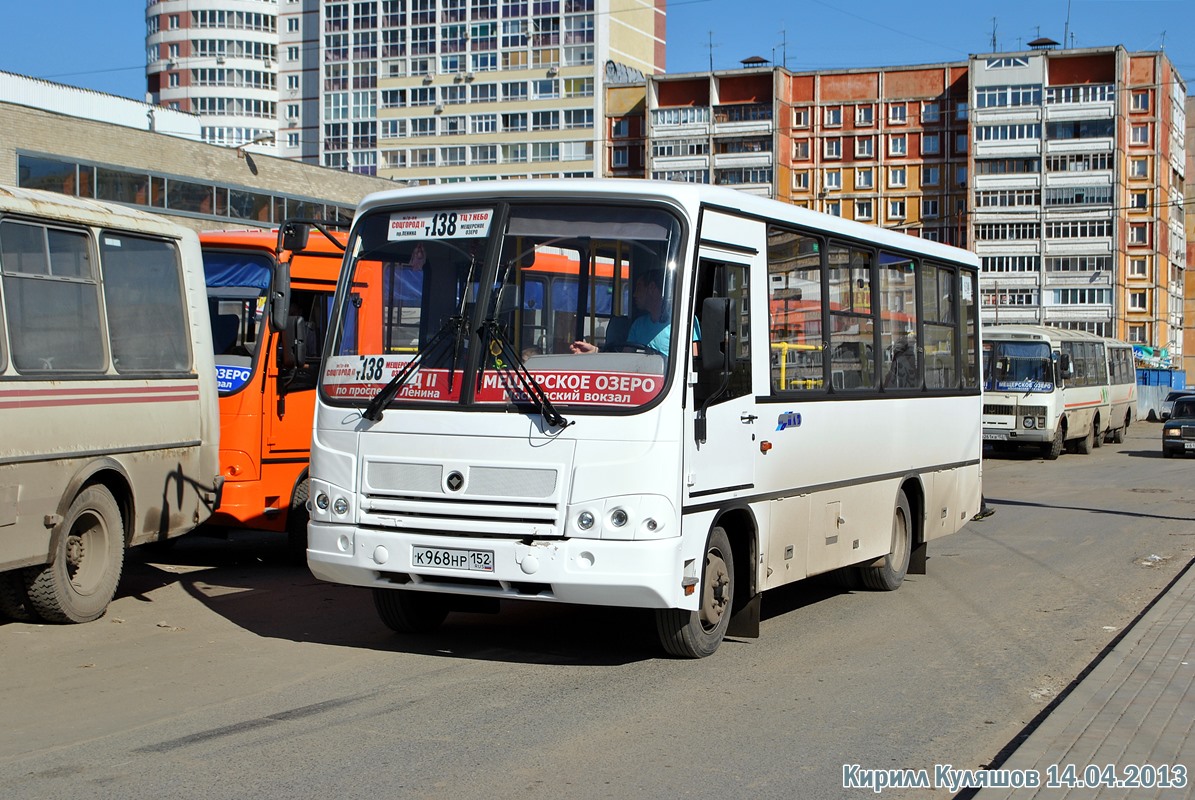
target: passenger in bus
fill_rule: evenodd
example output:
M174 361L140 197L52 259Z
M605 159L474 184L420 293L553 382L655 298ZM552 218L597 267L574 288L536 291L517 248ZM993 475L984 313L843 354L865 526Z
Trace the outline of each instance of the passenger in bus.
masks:
M625 345L633 349L637 346L668 356L670 347L671 329L670 314L663 301L663 270L652 270L637 276L632 295L635 306L643 312L632 321L626 335ZM570 351L575 354L591 354L599 351L599 347L583 340L576 340L570 346ZM622 346L614 346L615 351Z

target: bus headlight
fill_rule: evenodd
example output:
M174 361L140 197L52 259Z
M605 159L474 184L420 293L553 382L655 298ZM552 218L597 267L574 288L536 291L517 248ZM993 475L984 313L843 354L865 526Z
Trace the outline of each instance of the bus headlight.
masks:
M348 511L349 505L347 500L342 497L337 497L334 502L332 507L334 512L339 515L343 515Z
M582 511L577 518L577 525L582 530L590 530L593 526L595 522L594 515L588 511Z
M329 508L330 502L328 495L320 491L315 498L315 503L318 509L325 511Z
M1022 421L1023 427L1027 429L1033 429L1035 426L1035 418L1030 416L1026 416Z
M617 528L625 526L628 520L628 516L625 510L618 508L611 513L610 520L611 525Z

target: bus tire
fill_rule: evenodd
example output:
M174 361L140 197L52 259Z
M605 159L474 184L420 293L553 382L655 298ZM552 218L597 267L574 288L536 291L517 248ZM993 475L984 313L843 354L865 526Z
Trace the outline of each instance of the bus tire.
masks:
M723 527L714 527L707 538L702 574L699 588L701 592L700 607L696 610L672 609L657 609L655 615L658 638L665 651L674 656L689 658L703 658L715 652L725 636L733 611L735 586L734 561L729 539Z
M372 592L376 611L385 625L397 633L410 634L425 634L433 632L439 628L446 618L448 611L447 604L441 596L430 593L392 589L373 588Z
M907 573L911 555L913 534L910 507L905 493L902 489L898 494L894 511L890 553L884 557L880 563L858 568L861 582L868 589L879 591L894 591L901 585Z
M42 568L33 568L25 572L25 586L31 607L44 621L56 623L79 623L92 621L102 616L113 598L122 573L125 548L124 531L120 509L109 491L101 485L90 485L83 489L71 504L61 524L62 531L52 563Z
M33 622L38 621L36 615L30 606L24 581L22 577L23 569L0 573L0 615L19 622Z
M1057 427L1052 442L1043 445L1043 456L1045 460L1056 460L1060 455L1063 449L1063 432L1061 427Z
M1075 452L1079 454L1090 455L1094 447L1095 432L1094 421L1092 426L1088 431L1084 437L1075 442Z
M1100 448L1104 440L1104 433L1101 429L1100 425L1101 421L1098 415L1093 422L1093 428L1092 445L1093 449Z
M306 553L308 541L308 534L307 530L310 514L307 506L310 489L309 479L305 476L296 486L288 509L286 522L287 544L287 555L290 560L300 564L306 564Z

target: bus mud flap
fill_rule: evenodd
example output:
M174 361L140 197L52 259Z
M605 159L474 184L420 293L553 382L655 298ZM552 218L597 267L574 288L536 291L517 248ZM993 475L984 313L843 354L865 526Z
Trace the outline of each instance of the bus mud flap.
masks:
M927 542L922 542L911 551L907 574L913 574L922 575L926 574L927 568L926 564L927 560Z
M759 631L761 600L762 595L757 593L733 615L728 625L726 635L743 638L759 638Z

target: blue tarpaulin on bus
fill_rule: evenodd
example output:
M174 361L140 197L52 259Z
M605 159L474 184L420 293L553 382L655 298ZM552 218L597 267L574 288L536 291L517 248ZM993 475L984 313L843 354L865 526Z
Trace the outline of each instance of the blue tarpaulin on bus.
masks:
M242 253L214 251L209 250L203 253L206 286L210 288L227 287L239 287L256 288L263 292L269 288L271 277L271 260L265 256Z

